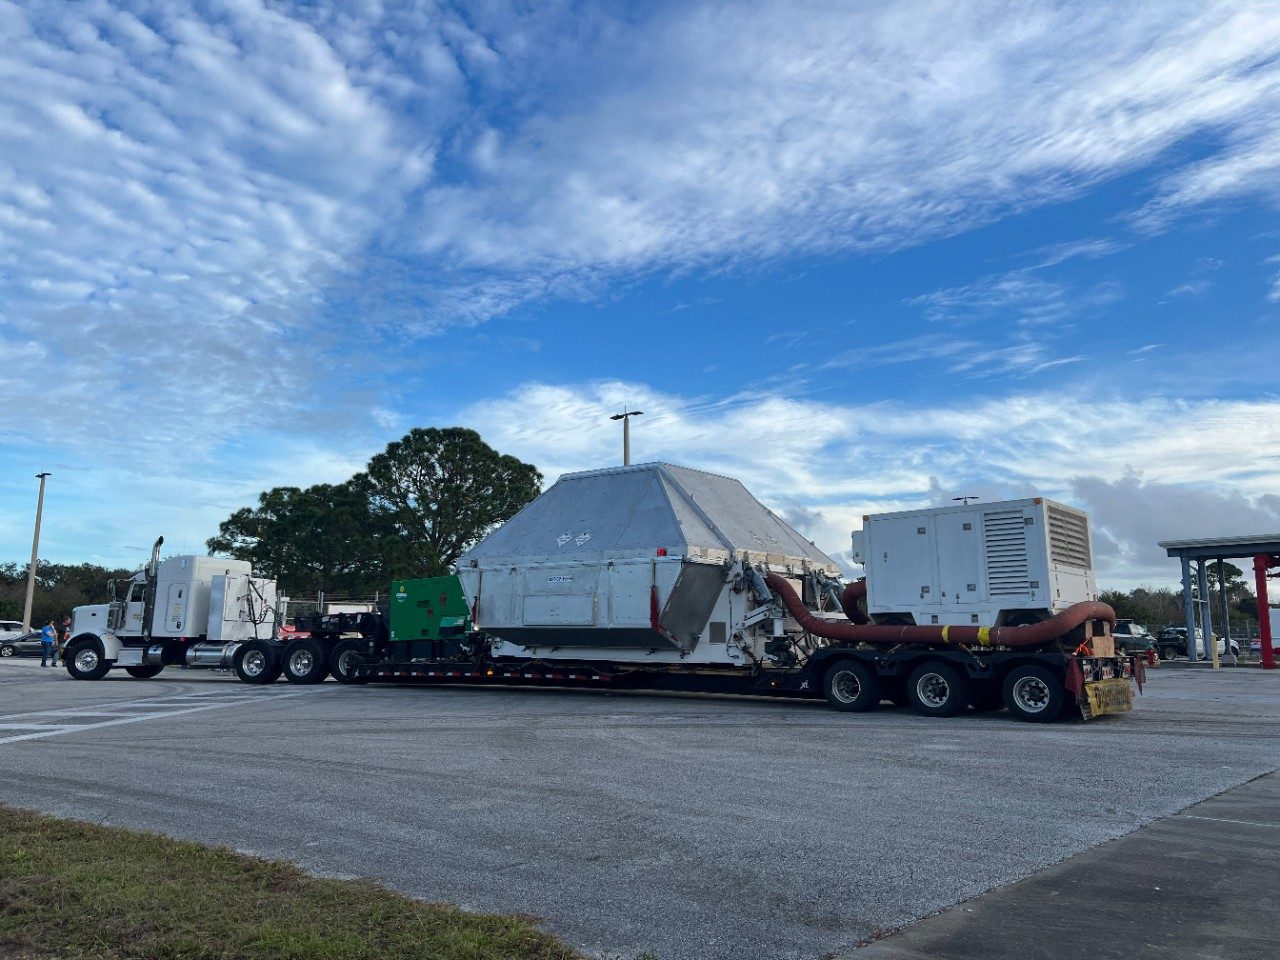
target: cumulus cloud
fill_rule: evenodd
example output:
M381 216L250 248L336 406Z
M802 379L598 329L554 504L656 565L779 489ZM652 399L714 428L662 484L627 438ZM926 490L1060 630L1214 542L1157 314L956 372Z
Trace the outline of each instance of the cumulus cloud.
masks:
M1071 488L1075 497L1091 511L1096 552L1107 561L1110 567L1128 580L1139 580L1159 568L1167 577L1176 576L1176 569L1157 543L1170 540L1280 533L1280 495L1266 494L1251 497L1237 491L1206 488L1195 483L1176 484L1147 481L1135 472L1128 472L1113 481L1096 476L1072 477Z
M506 396L471 405L460 416L499 447L540 464L547 475L620 462L620 436L608 416L629 403L646 411L633 427L633 458L669 461L736 476L831 554L842 554L863 513L922 506L974 494L987 500L1044 495L1094 508L1110 549L1100 550L1101 571L1118 582L1136 578L1168 579L1170 573L1153 544L1192 531L1238 532L1268 522L1280 502L1272 493L1280 468L1275 457L1259 461L1256 450L1280 449L1280 399L1228 403L1169 399L1097 401L1088 396L1051 393L1016 395L963 407L912 408L898 403L844 405L775 396L744 396L716 401L667 393L643 384L608 381L582 386L528 383Z

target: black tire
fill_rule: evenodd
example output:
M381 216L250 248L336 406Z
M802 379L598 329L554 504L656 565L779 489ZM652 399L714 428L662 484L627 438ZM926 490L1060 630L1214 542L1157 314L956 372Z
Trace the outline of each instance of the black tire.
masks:
M1159 655L1161 660L1167 661L1171 661L1177 658L1179 651L1177 647L1169 646L1159 647Z
M1023 721L1049 723L1058 719L1069 704L1069 696L1061 676L1046 667L1031 665L1016 666L1007 676L1003 686L1004 703L1013 716Z
M278 679L282 669L278 646L268 641L256 639L247 641L238 647L232 657L232 666L238 678L246 684L261 685L272 683Z
M111 667L111 662L106 660L104 648L100 640L94 636L73 640L68 646L64 654L64 662L67 672L75 680L97 680L105 677Z
M975 712L991 712L998 711L1004 708L1004 701L1002 688L998 680L982 680L978 681L971 681L970 705Z
M945 717L955 716L965 710L970 700L970 687L967 677L956 668L942 661L928 661L913 670L907 682L907 693L913 709L926 716Z
M129 666L124 668L126 672L132 677L139 679L150 679L160 674L163 669L163 665L147 665Z
M827 702L835 709L850 712L865 712L877 707L880 700L879 679L874 670L867 664L857 660L848 659L838 661L829 668L824 675L822 689Z
M366 641L352 638L337 643L329 656L329 671L335 679L344 684L364 684L367 678L352 673L353 667L363 662L367 647Z
M17 653L17 648L11 644L0 645L0 658L7 658L15 656Z
M285 677L289 682L306 685L321 683L329 673L327 658L324 650L319 642L311 638L305 638L290 642L285 648L282 659Z

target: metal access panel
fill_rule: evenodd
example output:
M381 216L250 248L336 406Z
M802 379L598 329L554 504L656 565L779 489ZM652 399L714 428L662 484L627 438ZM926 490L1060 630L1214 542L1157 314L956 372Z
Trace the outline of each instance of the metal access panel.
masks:
M277 593L275 581L245 575L229 574L217 574L210 579L208 591L208 611L205 635L210 642L244 642L250 639L268 639L274 636L276 625Z

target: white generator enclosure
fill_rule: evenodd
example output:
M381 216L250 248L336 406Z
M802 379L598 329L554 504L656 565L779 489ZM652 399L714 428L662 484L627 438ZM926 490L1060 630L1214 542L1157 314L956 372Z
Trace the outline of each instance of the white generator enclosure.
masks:
M656 463L564 475L540 497L460 558L458 571L466 598L474 605L477 627L502 641L493 649L496 656L700 663L742 663L759 654L768 639L767 630L749 621L753 606L743 582L743 563L763 564L775 572L795 575L797 588L807 572L838 576L838 565L758 501L736 480L691 469Z
M865 516L863 529L853 533L853 560L866 566L868 613L878 620L928 624L993 626L1029 622L1060 611L1078 602L1097 599L1088 514L1042 497L1001 502L932 508Z

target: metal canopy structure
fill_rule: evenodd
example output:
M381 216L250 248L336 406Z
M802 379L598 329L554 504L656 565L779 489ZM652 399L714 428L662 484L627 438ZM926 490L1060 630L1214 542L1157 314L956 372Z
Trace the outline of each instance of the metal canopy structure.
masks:
M1197 620L1201 621L1206 657L1211 657L1217 666L1217 651L1212 639L1212 617L1206 565L1215 560L1218 564L1220 585L1226 584L1222 566L1225 560L1253 559L1257 601L1262 665L1264 669L1274 669L1276 665L1272 642L1267 584L1268 572L1271 568L1280 568L1280 533L1250 536L1164 541L1159 543L1169 557L1180 559L1182 566L1183 602L1188 638L1188 658L1193 661L1198 660L1196 638ZM1225 588L1220 590L1227 653L1230 657L1231 640ZM1192 562L1196 564L1196 580L1192 579Z

